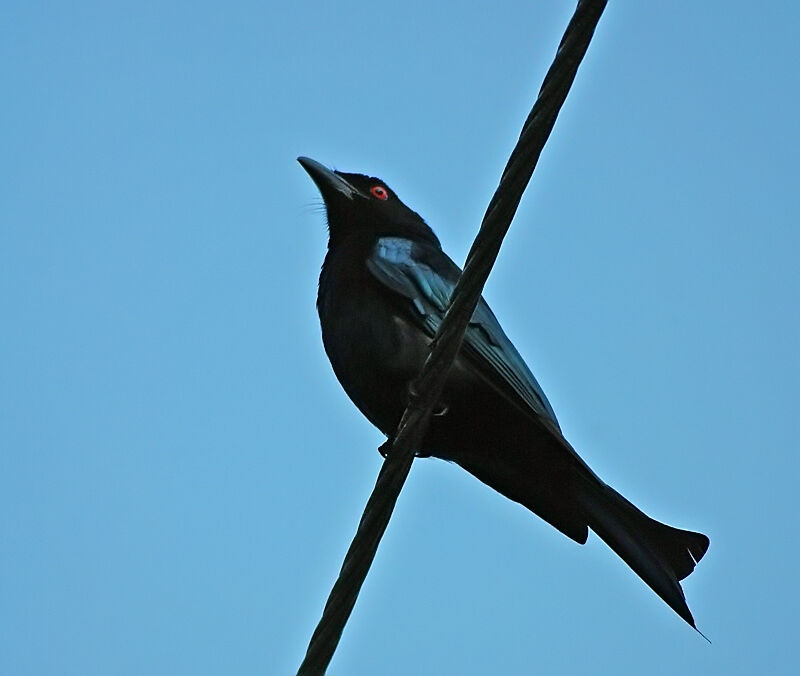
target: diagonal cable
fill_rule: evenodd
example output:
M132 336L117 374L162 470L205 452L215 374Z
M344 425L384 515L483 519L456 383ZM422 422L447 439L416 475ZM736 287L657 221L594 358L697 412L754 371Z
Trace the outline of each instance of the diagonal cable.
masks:
M580 0L558 48L556 55L503 173L498 187L488 207L446 314L433 341L430 353L417 380L412 384L409 401L395 437L384 445L386 456L354 537L298 672L298 676L321 675L326 671L356 600L425 432L431 412L442 392L447 374L460 348L465 331L523 194L588 47L608 0Z

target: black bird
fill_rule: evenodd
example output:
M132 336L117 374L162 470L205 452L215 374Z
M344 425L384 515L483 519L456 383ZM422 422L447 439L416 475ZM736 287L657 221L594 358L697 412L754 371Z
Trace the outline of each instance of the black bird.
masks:
M452 461L505 496L525 506L576 542L584 544L590 527L685 621L696 628L679 582L690 574L708 549L709 539L703 534L674 528L650 518L599 478L566 441L546 396L482 298L476 309L418 454ZM329 231L328 250L322 267L317 302L324 346L338 380L357 408L390 439L395 432L407 402L409 384L418 374L462 270L443 252L435 234L417 213L408 208L382 180L364 175L333 171L307 157L297 159L318 186L326 207Z

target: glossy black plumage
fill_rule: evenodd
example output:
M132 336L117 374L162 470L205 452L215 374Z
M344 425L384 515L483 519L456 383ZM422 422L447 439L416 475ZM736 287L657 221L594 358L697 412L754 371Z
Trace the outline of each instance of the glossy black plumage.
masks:
M584 543L591 528L671 607L694 628L679 581L690 574L709 546L708 538L703 534L676 529L651 519L597 477L565 440L549 402L487 305L481 299L418 454L452 460L489 486L530 509L576 542ZM309 158L298 158L323 195L328 216L329 244L320 278L317 304L325 349L339 382L362 413L388 437L394 432L407 402L409 382L418 374L461 270L442 250L434 232L379 179L356 174L334 172Z

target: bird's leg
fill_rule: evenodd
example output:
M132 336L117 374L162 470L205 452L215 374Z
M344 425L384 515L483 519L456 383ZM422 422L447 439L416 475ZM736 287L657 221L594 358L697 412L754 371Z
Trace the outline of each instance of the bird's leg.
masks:
M384 443L379 446L378 451L382 457L387 458L388 452L392 445L394 440L393 438L388 438Z

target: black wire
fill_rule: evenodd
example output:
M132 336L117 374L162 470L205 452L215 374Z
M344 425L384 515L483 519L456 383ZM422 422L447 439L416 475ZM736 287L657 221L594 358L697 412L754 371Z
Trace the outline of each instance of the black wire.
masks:
M370 566L426 429L430 414L440 396L448 372L460 348L464 334L512 219L584 56L608 0L580 0L562 39L557 52L488 208L467 259L464 271L452 295L451 303L432 344L431 350L420 375L412 386L408 405L394 438L383 447L386 456L354 537L298 672L298 676L325 674Z

